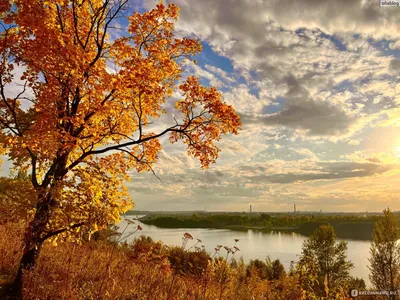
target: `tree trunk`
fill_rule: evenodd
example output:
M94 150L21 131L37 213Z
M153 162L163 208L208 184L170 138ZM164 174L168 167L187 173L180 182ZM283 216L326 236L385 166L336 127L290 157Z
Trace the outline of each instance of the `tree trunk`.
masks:
M39 249L40 246L37 248L34 246L29 242L25 242L24 252L19 266L18 271L11 288L11 294L16 297L21 298L22 298L22 286L23 284L22 279L23 271L26 270L33 268L36 262L36 260L38 256L40 248Z
M50 217L50 208L51 198L50 194L45 195L41 194L43 195L39 195L39 200L36 206L36 211L33 220L29 224L25 230L24 241L24 248L22 257L19 266L17 274L11 287L10 294L11 295L16 298L22 298L22 290L23 280L22 282L23 271L30 269L34 267L38 258L42 243L44 242L43 238L43 234Z

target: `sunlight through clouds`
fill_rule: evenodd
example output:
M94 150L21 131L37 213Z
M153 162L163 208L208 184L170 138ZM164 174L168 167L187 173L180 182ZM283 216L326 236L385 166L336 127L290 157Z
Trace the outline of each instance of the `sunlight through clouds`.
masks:
M197 57L198 65L189 66L197 75L223 91L225 101L233 105L242 118L243 130L239 136L222 140L219 146L222 150L221 160L208 171L222 173L209 182L204 178L205 174L176 162L173 174L162 173L171 165L161 159L160 173L168 186L176 184L184 177L192 180L184 186L184 195L176 194L175 202L201 187L204 193L196 193L190 203L192 210L206 205L225 210L239 210L254 201L260 201L260 210L284 210L294 202L303 202L310 210L320 208L327 210L382 210L382 200L387 202L395 209L400 209L395 199L395 187L398 180L400 149L399 113L400 93L398 81L400 77L400 15L395 8L380 8L376 1L295 1L283 0L249 1L176 0L167 2L178 4L181 8L177 29L200 39L205 50ZM155 1L149 1L144 5L148 8L155 5ZM149 186L156 181L150 179ZM177 160L177 153L171 153ZM331 185L330 192L325 191ZM165 153L169 151L166 144Z
M137 209L150 209L156 203L158 208L180 209L185 203L185 209L201 209L206 205L211 210L243 210L250 203L256 203L260 210L287 210L294 202L301 203L309 210L341 211L360 210L380 210L389 204L394 209L400 209L396 194L400 185L400 10L395 7L380 7L376 0L335 1L281 0L244 1L224 0L169 0L161 2L180 6L179 19L176 28L181 36L187 35L199 39L204 51L194 58L198 63L189 62L185 64L186 74L198 76L202 84L215 86L222 92L224 102L232 105L240 116L243 126L239 136L225 137L217 144L221 151L220 159L206 171L198 170L199 163L188 156L183 146L171 147L167 139L161 139L162 149L154 169L162 182L151 174L134 174L132 181L128 184L131 195L135 200ZM150 128L156 132L165 125L175 123L172 113L176 101L182 98L181 93L174 93L163 106L167 113L162 119L163 124ZM136 1L132 9L142 11L155 7L159 0ZM113 34L116 39L127 27L122 22ZM3 175L10 173L7 161L2 170ZM18 93L19 86L13 85L8 93Z

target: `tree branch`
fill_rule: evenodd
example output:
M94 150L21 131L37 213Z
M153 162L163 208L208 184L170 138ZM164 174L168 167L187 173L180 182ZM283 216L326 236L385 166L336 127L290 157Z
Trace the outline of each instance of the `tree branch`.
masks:
M29 147L26 147L26 148L30 155L31 159L32 170L31 179L33 185L36 190L40 187L40 186L37 180L36 167L37 162L37 158L34 154Z
M83 221L82 223L78 223L63 229L56 230L46 234L46 235L41 238L40 237L39 243L43 243L46 240L54 236L69 230L80 227L84 225Z
M162 183L163 183L161 179L156 174L152 167L150 162L143 161L137 157L127 150L123 149L118 149L118 150L126 153L134 158L140 163L145 164L149 167L155 177Z

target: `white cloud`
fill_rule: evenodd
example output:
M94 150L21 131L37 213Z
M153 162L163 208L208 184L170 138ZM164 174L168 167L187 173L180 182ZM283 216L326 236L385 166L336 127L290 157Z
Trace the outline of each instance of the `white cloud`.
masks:
M176 3L181 7L180 18L176 26L180 33L198 37L202 41L208 43L216 53L229 59L235 72L227 72L209 62L203 67L189 65L190 71L224 90L224 99L240 113L244 129L238 137L230 137L218 143L222 150L221 159L207 172L200 172L195 165L184 161L185 152L170 152L169 147L161 154L159 170L165 185L149 181L147 175L140 175L138 186L151 190L153 199L165 204L160 193L165 193L168 203L177 207L195 207L206 204L235 210L255 201L260 207L282 209L294 201L307 209L360 210L382 208L382 203L393 203L400 183L398 175L393 175L399 167L398 159L369 150L358 150L367 144L369 130L379 125L390 130L399 124L399 89L400 63L392 52L400 49L400 15L397 8L381 8L376 0L324 0L278 0L256 1L172 0L167 3ZM159 1L145 1L147 8L152 7ZM246 81L238 81L238 74Z

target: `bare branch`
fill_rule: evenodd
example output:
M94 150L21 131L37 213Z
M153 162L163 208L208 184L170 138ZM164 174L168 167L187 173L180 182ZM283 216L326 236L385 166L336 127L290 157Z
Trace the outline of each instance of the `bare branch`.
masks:
M78 31L78 17L75 6L75 0L73 0L72 3L72 10L73 14L74 28L75 37L81 47L84 49L84 46L80 39Z
M126 153L137 160L137 162L144 164L146 164L152 172L155 177L162 183L163 183L161 179L156 174L152 167L150 162L143 161L134 155L129 151L124 149L118 149L118 150Z
M0 74L0 95L3 102L6 106L10 112L13 118L15 126L16 131L12 130L14 134L19 135L17 136L22 136L21 132L18 125L17 115L15 111L15 104L13 108L8 102L4 92L4 85L2 77ZM8 127L10 130L12 129L8 126ZM15 99L14 100L15 102Z
M116 18L119 13L124 7L128 2L130 0L126 0L119 3L114 13L112 13L110 8L107 12L106 18L108 17L109 18L107 22L106 22L104 26L104 30L102 34L100 34L100 30L101 24L106 20L102 19L107 6L108 6L109 2L109 0L105 1L103 7L104 7L104 11L103 11L101 16L98 20L97 25L97 29L96 33L97 37L96 42L98 50L96 55L92 61L89 65L90 67L94 65L102 55L104 47L104 43L108 28L111 22Z
M61 12L58 4L55 4L57 11L57 15L60 26L61 32L64 33L64 26L61 15Z

